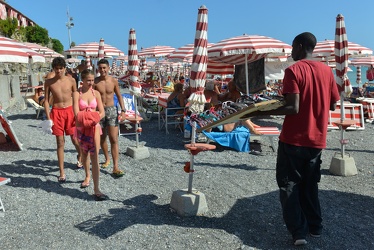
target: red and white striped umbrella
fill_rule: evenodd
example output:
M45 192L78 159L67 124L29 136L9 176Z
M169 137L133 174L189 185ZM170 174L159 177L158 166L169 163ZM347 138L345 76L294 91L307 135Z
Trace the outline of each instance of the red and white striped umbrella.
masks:
M374 66L374 56L367 56L369 57L365 57L355 58L351 59L350 64L354 66L366 66L371 67L369 66Z
M336 73L336 81L340 88L340 92L344 91L347 96L352 92L352 88L347 75L348 69L348 43L345 26L344 17L340 14L336 17L335 46L335 51Z
M130 78L130 93L134 95L139 96L141 93L141 86L139 82L138 83L139 73L139 64L137 46L136 38L136 34L134 29L130 29L129 33L129 37L128 44L129 45L128 50L128 59L129 57L128 63L128 67Z
M325 58L334 57L335 55L335 40L329 40L325 39L327 40L317 42L317 43L313 51L313 57L321 58ZM360 45L356 43L351 42L347 42L348 50L348 56L351 57L363 57L374 54L373 53L373 51L369 48Z
M194 44L187 44L183 46L178 48L168 56L168 60L172 62L184 62L191 63L192 61L193 54L194 50ZM208 43L207 46L208 48L212 46L214 44L212 43Z
M98 60L103 59L105 55L104 48L104 40L105 39L101 38L99 43L98 54Z
M128 55L123 55L125 56L119 56L115 58L116 60L121 61L128 61Z
M208 60L207 69L207 74L216 75L225 75L234 74L235 70L235 69L234 65L232 65L224 63L214 62L215 61Z
M118 69L117 68L117 60L113 60L112 62L111 73L112 75L116 75Z
M141 58L143 59L140 59L140 71L144 73L145 72L147 71L147 63L145 58Z
M246 93L249 94L248 65L248 63L255 61L268 56L272 57L279 56L283 56L291 53L292 46L285 43L279 40L270 37L257 35L251 35L243 34L245 35L225 39L216 43L208 49L208 56L210 60L218 62L222 62L234 65L240 65L245 64L246 80Z
M45 57L41 54L31 49L25 45L15 40L8 38L0 36L0 62L17 63L29 63L29 60L31 57L33 62L40 62L44 63L45 61Z
M98 58L99 44L100 43L94 42L90 42L88 43L84 43L71 48L70 49L65 51L66 56L67 55L78 56L82 56L84 57L89 56L94 58ZM124 56L124 53L120 50L115 47L112 46L104 43L104 57L107 56L114 56L112 57Z
M62 54L58 53L55 51L47 47L34 43L24 42L23 44L27 46L29 48L40 54L42 54L46 59L50 58L48 59L59 57L64 57Z
M91 70L92 70L92 65L90 56L87 56L86 59L86 67Z
M170 46L157 46L159 45L151 47L142 49L141 50L138 54L139 58L156 58L165 57L169 55L176 49Z
M208 19L208 10L203 4L198 10L198 15L196 27L196 32L195 36L193 57L192 61L190 81L191 93L192 93L188 100L191 104L189 109L194 113L198 113L203 112L206 99L204 94L204 90L206 79L206 75L208 56L207 49L208 39L207 41Z

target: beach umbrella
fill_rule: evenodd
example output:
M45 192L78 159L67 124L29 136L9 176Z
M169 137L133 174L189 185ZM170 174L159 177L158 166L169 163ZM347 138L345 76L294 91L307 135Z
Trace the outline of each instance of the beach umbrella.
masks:
M374 56L368 56L366 57L352 58L350 61L350 65L357 66L368 66L366 67L374 66Z
M235 69L234 65L223 63L216 62L209 60L208 59L207 68L207 74L216 75L225 75L234 74L235 70Z
M208 15L208 10L203 4L198 10L198 15L197 20L195 37L194 44L194 49L191 68L190 84L191 90L191 95L188 100L190 104L189 110L194 113L198 113L203 112L205 103L206 101L204 93L204 89L206 78L207 61L208 61L207 47L208 41L207 43Z
M112 63L111 71L112 75L115 75L117 72L117 60L113 60Z
M135 30L131 28L129 32L128 49L128 67L130 78L130 94L131 94L135 96L134 100L135 112L135 118L136 120L138 116L137 103L137 97L141 95L141 86L139 82L139 65L138 54L137 49L136 34ZM140 146L139 145L139 142L138 133L136 133L136 147ZM139 123L135 122L135 131L138 131L138 124Z
M66 56L67 55L76 56L82 56L84 57L89 56L94 58L98 58L99 56L99 43L95 42L87 42L89 43L85 43L77 45L65 51ZM112 46L104 43L104 57L113 57L124 56L124 53L120 50L115 47Z
M25 45L15 40L6 37L0 36L0 62L3 63L29 63L31 58L33 63L38 62L44 63L45 61L45 57L41 54L31 49Z
M105 39L101 38L99 43L98 52L98 60L103 59L105 55L104 48L104 40Z
M169 61L174 62L182 62L191 63L192 61L193 54L194 50L194 44L190 43L192 44L187 44L178 48L174 51L167 57ZM208 48L212 46L213 45L212 43L208 43L207 46Z
M336 81L338 85L340 93L340 102L341 118L341 122L344 122L345 118L344 101L345 96L350 94L352 92L352 88L349 81L347 74L348 68L348 41L346 32L345 23L343 15L339 14L336 18L335 41L335 51L336 73ZM344 132L345 128L341 127L341 156L344 157L345 153Z
M128 51L128 69L130 77L130 93L136 96L140 96L141 92L141 86L139 82L138 83L139 73L139 64L137 48L136 35L136 33L134 29L130 29L129 35L128 46L129 44Z
M319 58L323 58L326 60L330 60L330 58L334 59L335 55L335 40L329 40L325 39L324 41L318 41L313 51L313 57ZM373 51L369 48L359 45L359 44L347 41L348 52L348 57L352 58L359 57L363 57L368 56L373 54Z
M35 43L26 42L22 43L27 46L29 48L40 54L42 54L46 59L50 59L58 57L64 57L63 55L49 48Z
M246 80L246 91L249 95L248 63L258 60L267 56L283 56L291 53L292 48L293 47L279 40L270 37L257 35L251 35L243 34L242 36L238 36L222 40L216 43L208 49L208 56L210 60L218 62L222 62L234 65L240 65L245 64Z
M139 58L156 58L165 57L167 56L175 50L176 49L170 46L162 46L156 45L158 46L154 46L147 48L142 48L138 55Z
M86 56L86 65L87 69L93 70L92 69L91 59L90 56Z

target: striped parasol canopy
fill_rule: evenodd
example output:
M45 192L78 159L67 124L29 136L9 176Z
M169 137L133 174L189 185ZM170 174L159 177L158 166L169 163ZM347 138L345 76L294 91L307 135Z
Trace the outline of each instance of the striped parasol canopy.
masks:
M284 56L290 54L292 49L292 46L274 38L265 36L257 35L251 35L243 34L243 35L225 39L216 43L208 49L208 54L209 60L226 63L234 65L240 65L245 64L246 80L246 93L249 94L248 64L249 63L260 59L269 56L269 57Z
M99 42L98 55L98 60L103 59L105 55L104 48L104 40L102 37Z
M41 54L31 49L25 45L15 40L6 37L0 36L0 62L13 63L29 63L29 59L31 58L33 63L34 62L40 62L44 63L45 61L45 57Z
M354 58L350 60L350 65L357 66L366 66L371 67L369 66L374 66L374 56L370 56L366 57Z
M174 51L168 56L168 60L172 62L186 62L191 63L192 61L193 54L194 50L194 44L187 44L183 46L178 48ZM208 48L212 46L214 44L212 43L208 43L207 46Z
M245 34L243 35L225 39L214 44L208 49L208 53L209 59L213 61L222 62L234 65L239 65L255 61L264 57L268 55L276 56L280 56L291 53L292 48L293 47L279 40L269 37L257 35L249 35Z
M335 52L336 74L336 81L340 88L339 89L340 91L345 93L348 97L352 92L352 87L350 83L347 75L348 69L348 55L349 57L348 48L348 43L345 26L344 18L340 13L336 18L335 43Z
M55 51L49 48L35 43L26 42L22 43L29 48L40 54L42 54L46 59L50 59L58 57L64 57L62 54L58 53Z
M196 27L196 31L194 43L194 49L192 61L190 81L191 93L192 93L188 100L190 104L189 110L194 113L199 113L203 112L206 99L204 93L204 88L206 80L206 75L208 56L207 50L208 40L207 36L208 24L208 10L203 4L198 10L198 14Z
M235 69L234 65L223 63L216 62L209 60L208 59L207 68L207 74L216 75L227 75L234 74L235 70Z
M124 56L120 56L116 57L116 60L121 61L128 61L128 55L122 55Z
M335 55L335 40L329 40L325 39L324 41L318 41L313 51L313 57L320 58L328 58L332 57L332 59ZM373 54L373 51L369 48L360 45L356 43L351 42L347 42L348 50L348 56L351 57L363 57L368 56Z
M82 56L84 57L89 56L94 58L98 58L99 44L100 43L94 42L88 42L90 43L85 43L77 45L65 51L66 56L67 55L76 56ZM104 43L104 57L108 57L112 56L113 57L124 56L124 53L120 50L115 47L112 46Z
M138 83L139 75L139 64L137 46L136 38L136 34L134 29L130 29L129 33L129 37L128 44L129 45L128 50L128 67L130 78L130 93L137 96L140 96L141 92L141 86L139 82Z
M139 58L156 58L165 57L169 55L176 49L170 46L162 46L156 45L158 46L155 46L147 48L142 48L141 50L138 54Z

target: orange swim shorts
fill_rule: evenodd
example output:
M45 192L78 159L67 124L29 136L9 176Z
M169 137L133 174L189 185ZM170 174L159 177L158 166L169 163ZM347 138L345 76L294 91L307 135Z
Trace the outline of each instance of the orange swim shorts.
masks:
M57 136L70 135L74 135L75 129L75 118L72 105L68 107L64 108L59 108L53 107L50 115L51 119L52 120L54 125L52 127L52 134Z

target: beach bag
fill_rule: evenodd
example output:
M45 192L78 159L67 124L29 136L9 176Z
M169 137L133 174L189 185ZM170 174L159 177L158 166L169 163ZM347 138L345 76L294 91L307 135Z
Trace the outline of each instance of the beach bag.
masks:
M372 68L373 69L368 69L366 72L366 78L370 81L374 80L374 69Z

